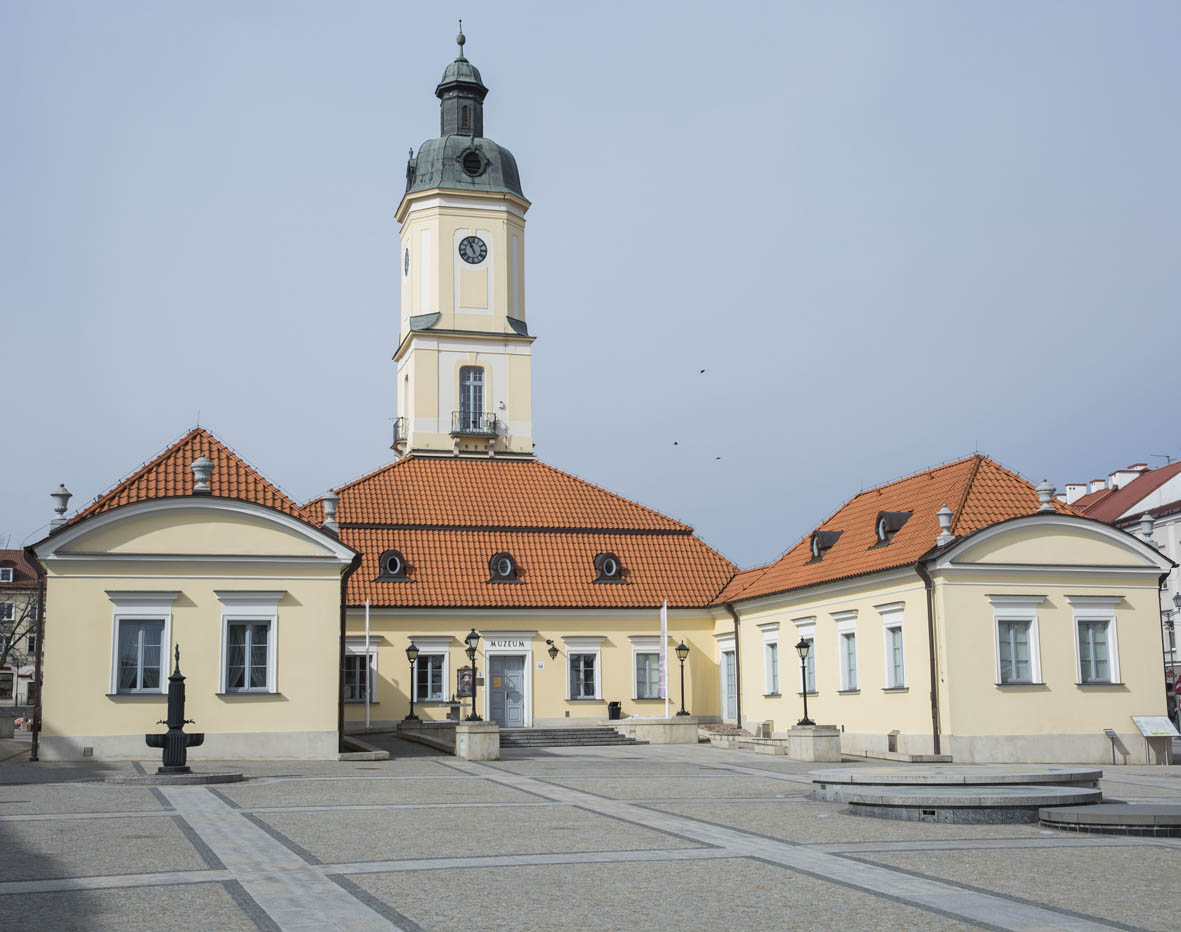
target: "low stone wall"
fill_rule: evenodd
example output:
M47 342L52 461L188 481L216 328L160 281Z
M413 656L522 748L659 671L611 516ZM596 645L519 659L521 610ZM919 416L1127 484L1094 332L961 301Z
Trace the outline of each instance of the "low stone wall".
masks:
M455 756L465 760L500 760L500 730L497 724L490 722L461 722L455 728Z
M416 724L412 723L400 722L396 730L399 737L454 754L456 745L456 722L420 722Z
M596 724L608 726L627 737L653 744L698 744L698 729L703 722L699 717L687 715L664 718L645 718L633 717L625 719L601 721Z

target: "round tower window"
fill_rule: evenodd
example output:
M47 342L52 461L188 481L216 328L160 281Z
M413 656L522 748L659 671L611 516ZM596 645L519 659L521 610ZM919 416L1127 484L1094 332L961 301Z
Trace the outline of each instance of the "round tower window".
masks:
M468 149L462 155L460 159L461 165L466 174L473 177L480 175L483 171L486 163L482 155L476 149Z

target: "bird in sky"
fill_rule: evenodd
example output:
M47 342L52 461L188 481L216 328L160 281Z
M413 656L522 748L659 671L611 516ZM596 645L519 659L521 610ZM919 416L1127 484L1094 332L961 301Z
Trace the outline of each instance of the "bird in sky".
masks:
M703 374L707 371L704 368L699 371L699 374Z

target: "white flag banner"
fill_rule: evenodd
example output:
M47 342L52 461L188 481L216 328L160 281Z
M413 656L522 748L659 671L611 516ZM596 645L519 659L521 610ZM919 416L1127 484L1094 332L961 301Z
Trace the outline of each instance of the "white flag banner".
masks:
M662 606L660 615L661 621L659 663L659 680L660 696L665 699L666 707L666 719L669 714L669 701L667 685L668 679L667 654L668 632L667 599Z

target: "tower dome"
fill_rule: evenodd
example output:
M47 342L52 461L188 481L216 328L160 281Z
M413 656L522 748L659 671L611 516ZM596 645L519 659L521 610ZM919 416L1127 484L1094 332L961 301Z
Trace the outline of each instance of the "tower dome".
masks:
M406 194L431 188L508 193L524 199L516 160L509 150L483 135L483 102L488 92L479 71L464 55L463 48L466 40L461 30L456 39L460 49L457 58L447 66L435 92L440 101L440 136L423 142L416 155L412 152L407 165Z

